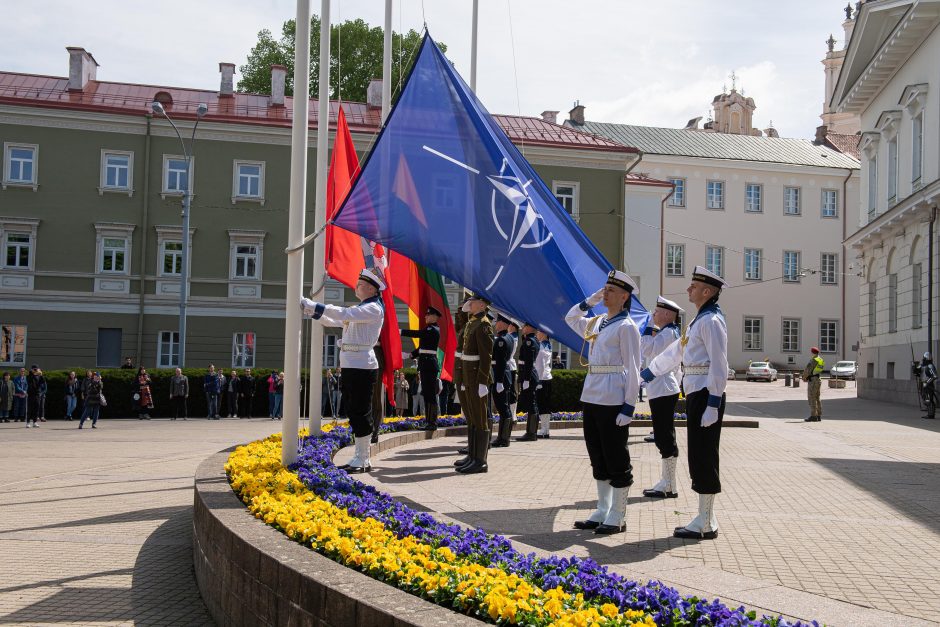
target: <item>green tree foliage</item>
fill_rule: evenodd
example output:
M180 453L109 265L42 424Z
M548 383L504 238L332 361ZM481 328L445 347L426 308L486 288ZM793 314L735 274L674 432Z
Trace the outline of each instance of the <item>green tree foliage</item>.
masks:
M361 19L347 21L331 27L330 55L330 98L364 102L369 80L382 77L384 35L382 27L372 27ZM287 67L286 94L293 95L293 82L296 24L292 18L283 24L280 39L275 39L270 30L265 29L258 32L258 41L249 54L246 63L239 68L240 78L237 86L240 91L269 94L271 89L271 64L279 64ZM422 36L414 30L409 30L405 35L393 32L393 66L392 71L393 93L397 92L413 61ZM310 95L316 97L319 89L319 47L320 19L314 14L311 19L311 34ZM446 45L439 44L442 51L446 51Z

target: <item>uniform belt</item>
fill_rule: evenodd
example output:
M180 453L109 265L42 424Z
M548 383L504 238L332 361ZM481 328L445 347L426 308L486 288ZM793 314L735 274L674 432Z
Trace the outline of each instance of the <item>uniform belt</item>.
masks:
M437 355L437 350L427 349L419 349L419 354L426 355Z
M494 366L495 366L497 362L495 360L491 360L491 365Z
M459 359L462 358L463 354L462 352L455 352L455 358Z
M709 364L704 364L702 365L693 365L683 366L682 369L684 375L705 375L709 374L710 366Z
M478 355L461 355L460 357L462 361L467 362L476 362L480 360L480 356Z
M612 374L624 372L625 368L623 365L590 365L588 368L590 374Z
M343 343L341 347L341 351L348 352L363 352L368 351L373 349L373 345L365 345L349 344Z

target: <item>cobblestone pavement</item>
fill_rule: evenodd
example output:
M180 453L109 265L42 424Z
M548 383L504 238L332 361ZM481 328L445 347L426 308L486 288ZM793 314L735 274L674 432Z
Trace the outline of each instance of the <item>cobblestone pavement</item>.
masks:
M213 452L278 431L280 425L267 419L241 420L138 421L102 419L96 429L77 429L77 422L49 421L37 429L25 429L22 423L0 424L0 560L3 574L0 580L0 624L39 625L213 625L194 582L192 562L192 524L193 476L197 465Z
M698 498L691 490L687 472L680 463L680 499L644 500L640 491L659 480L660 465L655 446L641 442L648 429L634 429L630 444L636 480L629 502L626 534L603 538L572 529L572 523L592 511L595 491L580 430L556 430L550 440L490 450L490 473L466 477L452 472L456 438L436 440L387 452L366 480L416 506L461 523L508 535L525 550L589 556L633 578L662 580L687 593L705 595L764 611L839 625L929 624L917 619L940 617L940 422L921 420L918 410L856 399L853 383L846 390L823 389L824 420L820 423L801 422L808 412L804 388L786 388L782 381L774 384L734 382L729 385L727 416L759 418L760 428L725 429L722 434L722 491L716 504L721 533L717 541L696 542L672 539L672 529L695 516ZM684 455L685 433L679 430L680 448Z

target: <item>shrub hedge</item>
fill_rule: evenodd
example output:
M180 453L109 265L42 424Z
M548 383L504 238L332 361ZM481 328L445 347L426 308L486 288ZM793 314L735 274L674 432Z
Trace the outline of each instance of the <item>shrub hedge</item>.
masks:
M132 397L137 370L101 369L103 388L108 404L102 411L103 416L122 417L135 417L138 411ZM578 411L582 408L579 399L586 371L574 370L554 370L552 388L553 411ZM74 369L43 371L48 385L46 404L46 417L55 419L65 416L64 384L70 371L74 370L80 379L85 377L85 369ZM150 412L151 417L169 417L172 410L169 400L170 381L175 369L147 369L151 378L154 407ZM190 392L188 407L190 416L197 417L207 416L207 404L202 385L207 369L187 368L182 371L189 378ZM268 416L268 389L267 378L273 370L267 369L253 369L256 389L252 406L252 416ZM405 368L404 372L413 390L416 383L417 374L414 368ZM306 400L305 391L307 380L307 370L302 370L302 403ZM226 416L229 411L223 394L221 413ZM11 376L16 376L17 370L9 370Z

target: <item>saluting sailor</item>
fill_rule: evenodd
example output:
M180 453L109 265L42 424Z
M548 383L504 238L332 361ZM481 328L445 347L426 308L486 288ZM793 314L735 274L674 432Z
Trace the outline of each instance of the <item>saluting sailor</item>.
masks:
M644 496L654 498L677 498L676 468L679 454L676 438L674 422L675 407L679 398L681 371L679 366L655 379L647 385L653 428L654 441L662 457L662 475L660 481L651 488L643 491ZM680 338L679 328L676 323L678 315L683 312L682 307L660 295L652 316L652 323L647 326L641 338L641 349L644 362L648 364L674 342ZM653 329L659 328L655 334Z
M718 526L714 511L715 496L721 491L719 472L719 448L722 419L724 413L728 366L727 353L727 328L724 316L717 302L724 282L720 277L703 267L696 265L688 291L689 300L699 311L679 340L674 342L655 358L641 374L644 380L650 382L673 371L682 363L683 387L686 397L688 461L693 490L699 494L699 511L697 517L684 527L676 527L674 537L697 539L713 539L717 537Z
M593 529L596 534L611 534L625 530L626 507L629 489L633 483L632 468L627 447L629 425L632 420L639 388L639 370L641 361L639 329L629 315L632 294L638 293L636 284L626 273L614 270L609 273L605 286L583 302L572 307L566 316L567 324L590 343L588 372L580 399L583 403L583 432L598 495L597 509L586 519L573 524L578 529ZM587 318L588 310L602 301L608 313Z
M509 391L511 384L511 376L509 366L510 352L513 346L508 336L508 326L510 321L506 316L499 314L494 325L496 333L492 354L493 385L491 391L492 398L499 417L497 437L491 441L491 447L508 447L510 443L510 436L514 422L509 405Z
M340 349L340 365L342 369L342 392L350 425L355 435L355 454L348 464L341 466L352 474L371 471L370 454L370 436L372 432L372 410L373 394L379 365L373 350L378 340L384 321L384 305L379 294L386 286L382 272L375 268L361 270L354 292L361 302L355 306L344 307L320 303L306 298L301 299L302 312L327 326L343 326L342 343Z
M406 329L401 332L402 337L419 338L419 346L411 353L411 357L417 359L421 386L421 392L425 402L426 410L426 431L432 431L437 430L439 373L438 350L440 339L440 330L438 324L441 312L432 306L428 306L425 316L426 327L422 330L412 330Z
M464 410L468 422L469 454L465 462L457 466L456 471L466 474L485 473L488 469L487 460L492 425L487 408L487 397L492 379L491 357L494 341L492 324L485 311L490 301L476 294L464 305L469 309L470 317L463 331L462 370L462 378L465 389L465 405Z
M519 350L518 371L521 390L519 396L520 409L526 414L526 430L524 435L515 439L519 441L536 441L539 419L537 396L537 388L539 384L539 375L536 364L540 348L539 342L536 338L536 327L532 323L524 322L521 330L522 336Z

